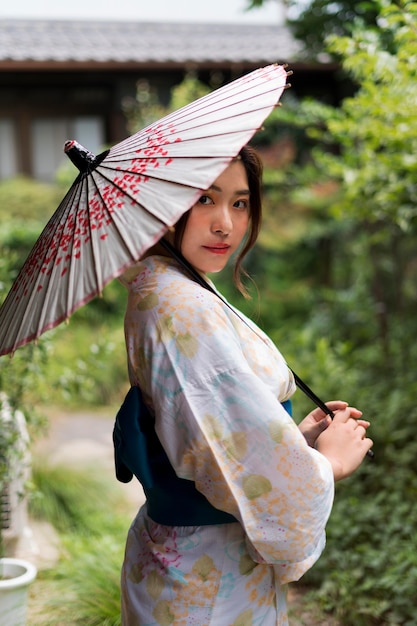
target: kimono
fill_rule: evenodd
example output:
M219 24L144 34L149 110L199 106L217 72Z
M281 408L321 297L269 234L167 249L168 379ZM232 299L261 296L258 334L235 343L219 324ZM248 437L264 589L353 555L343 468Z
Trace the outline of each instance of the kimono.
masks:
M288 624L286 604L286 584L300 578L317 560L325 546L325 526L332 507L334 488L332 468L326 458L308 445L300 430L281 404L293 394L295 387L293 377L284 359L272 342L252 321L230 308L216 295L194 282L173 259L152 255L128 270L122 279L128 290L125 331L130 383L139 386L155 417L155 431L177 476L192 481L213 507L231 514L236 520L231 523L175 526L156 522L148 516L146 501L129 529L122 572L122 625L128 626L284 626Z

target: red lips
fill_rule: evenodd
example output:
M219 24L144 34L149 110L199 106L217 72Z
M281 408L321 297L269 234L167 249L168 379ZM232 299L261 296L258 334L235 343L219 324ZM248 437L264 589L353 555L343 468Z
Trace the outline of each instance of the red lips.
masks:
M203 246L206 250L213 253L213 254L217 254L221 255L226 253L229 251L230 247L229 245L219 244L218 245L208 246Z

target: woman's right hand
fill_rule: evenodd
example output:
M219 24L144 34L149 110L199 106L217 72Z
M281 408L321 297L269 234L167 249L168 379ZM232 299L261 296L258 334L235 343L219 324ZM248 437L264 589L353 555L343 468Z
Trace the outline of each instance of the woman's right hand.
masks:
M362 412L352 407L348 407L334 412L335 417L326 429L320 434L315 443L316 449L326 457L332 465L335 482L349 476L359 467L367 453L373 444L372 440L366 436L367 430L370 424L367 420L361 420Z

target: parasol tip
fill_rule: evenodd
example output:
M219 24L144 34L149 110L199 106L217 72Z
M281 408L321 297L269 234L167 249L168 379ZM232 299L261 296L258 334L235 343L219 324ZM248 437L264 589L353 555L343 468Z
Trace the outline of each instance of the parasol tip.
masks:
M64 145L64 151L66 154L81 173L87 172L89 167L95 160L96 156L75 140L67 140Z
M64 152L81 173L85 174L94 170L104 159L110 150L107 150L97 156L75 140L67 140L64 144Z

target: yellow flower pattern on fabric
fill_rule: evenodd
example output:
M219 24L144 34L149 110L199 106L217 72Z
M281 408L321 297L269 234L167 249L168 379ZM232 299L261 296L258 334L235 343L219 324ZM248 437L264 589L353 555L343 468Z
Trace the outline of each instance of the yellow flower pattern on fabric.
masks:
M156 432L178 476L192 480L213 506L235 516L237 523L191 527L163 526L147 517L146 504L141 508L129 532L122 574L123 626L287 626L286 584L301 577L315 562L324 548L324 530L333 500L333 479L330 465L324 457L308 446L296 425L281 405L295 390L293 377L282 356L267 336L242 314L236 315L219 298L191 280L175 261L162 257L149 257L129 270L121 279L129 290L125 326L129 372L132 384L139 384L155 415Z

